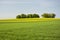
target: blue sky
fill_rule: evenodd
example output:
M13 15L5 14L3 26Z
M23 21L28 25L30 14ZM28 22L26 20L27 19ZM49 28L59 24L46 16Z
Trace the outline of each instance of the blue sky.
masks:
M16 16L17 15L23 13L27 14L32 13L36 13L40 15L44 13L55 13L56 14L56 18L60 18L60 0L0 0L0 18L15 18Z

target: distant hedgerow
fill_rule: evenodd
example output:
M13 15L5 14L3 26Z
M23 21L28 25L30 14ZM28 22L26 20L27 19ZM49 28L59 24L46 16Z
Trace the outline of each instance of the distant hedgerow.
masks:
M16 18L39 18L41 17L37 14L26 14L28 15L24 14L20 14L22 15L17 15Z
M52 13L45 13L41 15L42 17L47 18L55 18L56 14Z

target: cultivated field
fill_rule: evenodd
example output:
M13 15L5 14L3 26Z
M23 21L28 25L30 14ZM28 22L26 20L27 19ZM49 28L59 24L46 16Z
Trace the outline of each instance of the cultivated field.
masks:
M56 18L58 19L54 18L56 19L48 18L49 19L45 18L47 19L41 18L24 18L26 19L22 18L24 19L12 19L0 20L0 40L60 40L60 19Z

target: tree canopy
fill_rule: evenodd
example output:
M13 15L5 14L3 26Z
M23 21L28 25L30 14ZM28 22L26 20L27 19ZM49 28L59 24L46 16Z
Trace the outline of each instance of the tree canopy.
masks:
M28 15L24 14L21 14L16 16L16 18L40 18L39 14L33 13L35 14L26 14ZM52 13L43 13L41 16L44 18L55 18L56 14Z
M56 15L53 13L45 13L41 15L43 18L55 18Z
M41 17L37 14L26 14L28 15L24 14L19 14L21 15L17 15L16 18L38 18Z

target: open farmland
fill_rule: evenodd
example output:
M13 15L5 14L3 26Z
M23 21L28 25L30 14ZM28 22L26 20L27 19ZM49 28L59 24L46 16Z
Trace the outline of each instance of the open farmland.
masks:
M25 18L21 19L12 19L0 20L0 40L60 40L60 19L56 18L55 19L53 18L47 18L49 19L45 18Z

